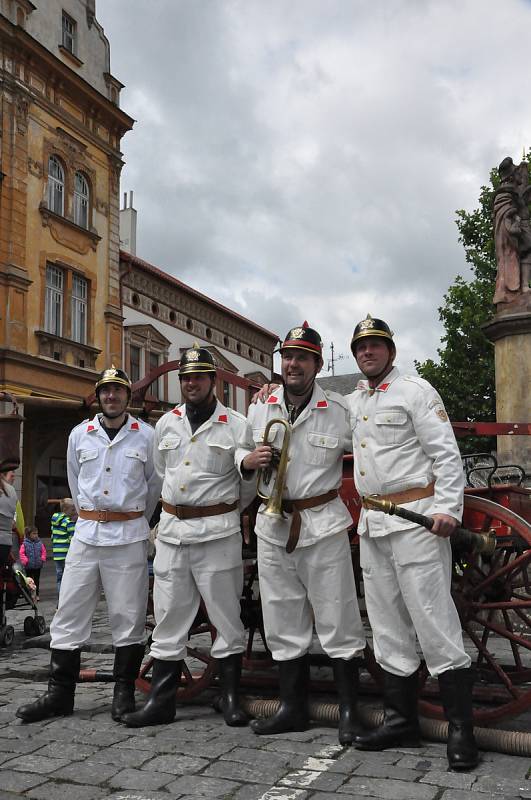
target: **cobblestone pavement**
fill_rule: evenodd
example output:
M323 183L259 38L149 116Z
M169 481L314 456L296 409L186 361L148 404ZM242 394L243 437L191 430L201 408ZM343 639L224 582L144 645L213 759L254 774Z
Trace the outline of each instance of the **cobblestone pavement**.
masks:
M127 729L110 718L112 684L98 683L78 685L75 715L25 726L14 717L16 708L45 690L49 652L23 636L22 627L27 610L19 608L7 613L17 632L13 647L0 649L0 800L24 797L46 800L112 798L116 800L196 800L206 798L241 800L352 800L369 797L393 800L479 800L493 797L497 800L531 797L530 759L487 752L475 772L462 774L448 772L444 744L426 742L423 747L373 753L340 748L334 728L315 726L308 731L266 738L254 736L248 728L228 728L210 706L211 695L202 695L193 703L179 706L174 724L142 729ZM92 652L83 653L82 666L110 670L112 662L104 602L98 606L91 644ZM49 625L55 606L52 574L49 569L42 593L41 612ZM531 730L531 713L517 720L518 730Z

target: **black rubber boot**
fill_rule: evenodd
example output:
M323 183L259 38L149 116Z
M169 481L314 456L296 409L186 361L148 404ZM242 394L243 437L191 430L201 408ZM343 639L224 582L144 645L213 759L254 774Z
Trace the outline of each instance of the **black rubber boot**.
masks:
M252 720L250 724L253 732L259 735L269 735L286 732L307 730L309 723L309 718L307 704L307 699L309 676L309 660L307 654L294 660L279 662L279 683L280 707L272 717Z
M174 720L176 709L176 693L182 670L182 661L165 661L154 659L152 674L151 689L146 703L143 708L136 712L125 714L121 717L121 721L128 727L140 727L170 723Z
M452 770L467 771L475 768L479 762L479 754L474 735L473 726L472 700L473 672L469 667L455 670L448 670L438 676L441 699L449 725L447 747L447 754L449 765Z
M418 671L407 677L398 676L384 671L384 720L382 725L372 731L356 736L354 744L358 749L378 751L393 747L413 747L420 746L420 733L418 719Z
M332 660L333 670L339 702L339 723L338 736L340 744L349 746L353 744L355 737L363 734L364 730L357 717L357 701L359 678L359 663L357 659L346 660L337 658Z
M142 644L134 644L116 648L113 671L115 682L111 714L112 718L116 721L120 721L123 714L135 712L135 681L138 676L146 647Z
M244 726L248 724L249 720L247 715L239 705L239 698L238 693L241 673L242 659L242 654L234 654L218 660L221 691L221 697L218 706L220 711L223 713L226 724L230 726Z
M80 663L80 650L67 650L51 649L50 673L47 692L33 703L21 706L15 714L25 722L34 722L57 716L67 716L73 714L76 681L79 675Z

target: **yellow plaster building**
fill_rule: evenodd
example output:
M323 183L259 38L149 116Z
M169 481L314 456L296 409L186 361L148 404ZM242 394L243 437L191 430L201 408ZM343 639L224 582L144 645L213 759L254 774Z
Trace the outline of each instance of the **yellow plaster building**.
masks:
M119 267L119 180L122 163L119 143L134 121L118 107L121 85L110 73L110 46L95 16L95 0L0 0L0 388L21 398L24 417L22 474L18 476L24 510L30 519L50 497L68 494L64 459L68 432L81 417L80 400L92 393L96 374L110 362L122 364L122 322Z

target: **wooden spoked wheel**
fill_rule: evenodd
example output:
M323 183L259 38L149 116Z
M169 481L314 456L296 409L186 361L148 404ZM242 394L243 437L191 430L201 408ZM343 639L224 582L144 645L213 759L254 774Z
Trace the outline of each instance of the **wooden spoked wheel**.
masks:
M470 654L476 673L476 682L474 690L474 716L476 724L491 724L503 718L516 716L531 706L531 525L523 517L487 498L465 495L465 525L476 531L496 531L496 550L492 556L473 555L463 556L454 564L452 593L462 624L465 647ZM442 707L425 698L420 705L420 712L426 716L443 718ZM426 682L424 696L435 694L436 682L430 679Z
M216 637L216 630L208 618L202 601L199 610L193 625L189 633L189 641L187 645L187 653L184 662L180 684L177 690L177 698L178 702L184 702L198 695L210 686L217 671L216 660L210 656L211 647ZM149 658L143 664L135 685L139 690L148 693L151 685L151 672L153 664L153 659Z

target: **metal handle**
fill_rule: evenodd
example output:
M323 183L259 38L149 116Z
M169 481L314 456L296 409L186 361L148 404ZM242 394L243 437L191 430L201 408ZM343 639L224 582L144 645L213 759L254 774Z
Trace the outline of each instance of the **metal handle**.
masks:
M487 533L477 533L458 526L450 536L451 540L460 548L487 555L493 555L496 545L496 536L492 530ZM418 513L401 507L387 500L376 495L370 495L362 498L363 508L381 511L391 515L395 515L424 527L430 531L435 523L433 518Z

